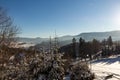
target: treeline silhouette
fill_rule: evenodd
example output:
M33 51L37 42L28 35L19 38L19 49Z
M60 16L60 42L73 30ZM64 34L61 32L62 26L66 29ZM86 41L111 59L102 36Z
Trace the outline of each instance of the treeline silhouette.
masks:
M59 49L60 52L64 52L64 58L69 58L69 57L74 59L77 58L82 59L80 60L85 59L85 60L87 59L91 60L92 59L97 59L105 57L108 57L112 55L116 55L120 53L120 47L119 42L115 41L117 42L113 42L112 39L112 38L110 35L108 38L101 41L97 40L98 39L94 39L91 41L86 42L88 41L86 41L82 38L80 38L78 42L77 42L75 38L72 39L72 43L64 46Z

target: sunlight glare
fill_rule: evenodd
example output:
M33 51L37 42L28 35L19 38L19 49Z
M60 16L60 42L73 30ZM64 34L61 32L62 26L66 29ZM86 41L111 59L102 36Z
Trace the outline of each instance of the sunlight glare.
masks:
M116 25L120 25L120 13L118 14L116 14L114 18L114 22Z
M114 8L113 13L113 17L112 15L113 19L112 17L113 21L113 24L120 26L120 6L116 6L118 7Z

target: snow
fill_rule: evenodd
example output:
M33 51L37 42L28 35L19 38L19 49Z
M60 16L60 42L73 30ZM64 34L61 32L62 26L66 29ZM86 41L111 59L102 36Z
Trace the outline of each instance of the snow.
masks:
M16 43L15 47L18 48L28 48L32 46L35 46L35 44L31 43L27 43L21 44L24 42L20 42Z
M70 80L70 75L68 75L64 77L64 80Z
M92 72L95 73L96 78L94 79L97 80L120 80L120 56L113 56L111 57L102 59L93 61L91 63L89 66ZM70 80L70 76L67 76L63 79L66 80ZM106 76L110 76L108 75L113 75L113 76L107 79L105 79ZM73 63L75 64L79 62L80 61L76 61L76 62Z
M109 79L106 80L120 80L120 57L119 56L117 57L113 57L99 60L95 61L94 60L91 64L91 68L92 72L94 72L97 78L94 80L104 80L106 76L111 75L113 75L113 77Z

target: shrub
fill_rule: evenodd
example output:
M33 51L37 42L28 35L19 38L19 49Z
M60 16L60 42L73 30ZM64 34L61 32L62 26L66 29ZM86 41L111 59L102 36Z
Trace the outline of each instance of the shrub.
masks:
M14 59L12 62L8 63L6 64L8 65L4 66L4 71L1 73L4 75L0 76L0 80L63 80L64 74L64 72L62 60L59 56L59 54L52 55L50 54L40 54L37 56L28 57L30 58L28 59L27 60L25 56L23 60L22 59L20 63L12 64L14 63Z
M81 62L77 64L72 67L72 71L70 76L71 80L93 80L94 78L94 74L92 73L91 72L89 68L87 63L85 62Z

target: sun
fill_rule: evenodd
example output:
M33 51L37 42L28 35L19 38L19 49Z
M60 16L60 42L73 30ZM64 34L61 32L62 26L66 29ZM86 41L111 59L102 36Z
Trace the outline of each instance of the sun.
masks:
M120 4L119 3L115 5L113 5L115 6L111 8L111 13L110 11L111 15L112 16L110 16L112 20L112 24L116 25L114 26L119 26L120 28Z
M119 25L120 25L120 13L118 14L116 14L113 19L114 20L114 24Z

